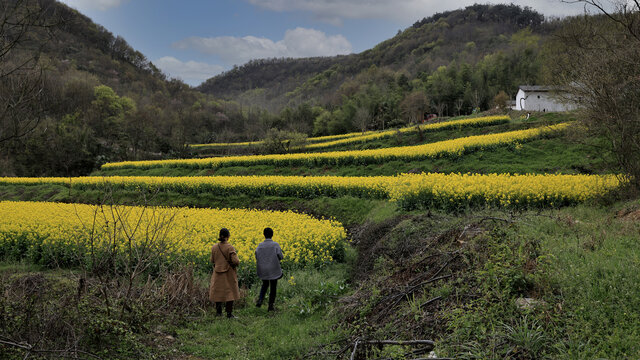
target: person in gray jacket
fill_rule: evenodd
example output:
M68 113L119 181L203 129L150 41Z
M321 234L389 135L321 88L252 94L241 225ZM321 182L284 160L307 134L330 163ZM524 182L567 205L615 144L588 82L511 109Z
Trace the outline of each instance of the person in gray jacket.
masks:
M261 307L268 288L270 288L269 295L269 300L268 311L274 311L274 305L276 294L277 282L283 275L280 262L283 258L283 253L278 243L272 240L273 232L272 228L265 228L263 232L265 240L259 244L255 252L257 267L257 271L258 277L262 280L262 284L258 300L255 306Z

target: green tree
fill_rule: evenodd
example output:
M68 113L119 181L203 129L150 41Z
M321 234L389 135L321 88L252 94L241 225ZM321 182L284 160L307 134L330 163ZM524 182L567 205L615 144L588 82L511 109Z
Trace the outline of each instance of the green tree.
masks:
M103 138L112 146L124 140L125 133L124 130L127 119L135 112L136 106L134 101L127 97L121 97L117 95L113 89L105 85L99 85L94 90L94 95L95 99L92 101L91 114L93 119L92 123L98 137Z
M508 102L509 101L509 97L504 91L500 91L499 93L494 96L492 102L495 107L499 109L503 112L506 111Z
M324 110L314 119L313 136L319 136L328 135L329 133L328 129L328 125L332 117L332 112Z
M270 129L263 141L262 146L264 153L288 153L295 149L303 148L306 143L307 137L305 134L297 132L274 129Z
M400 104L401 112L408 123L415 123L419 122L423 119L425 111L429 108L429 100L425 92L421 90L416 90L407 95L404 99Z

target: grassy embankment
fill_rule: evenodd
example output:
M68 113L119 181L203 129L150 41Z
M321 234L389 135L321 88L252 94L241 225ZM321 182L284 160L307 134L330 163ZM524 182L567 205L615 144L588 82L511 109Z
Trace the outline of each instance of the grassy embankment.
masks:
M370 266L354 297L358 310L351 315L352 326L370 326L374 338L437 338L436 352L439 356L487 359L517 358L521 359L636 358L640 355L640 275L636 270L640 262L640 244L637 240L640 229L640 203L637 199L607 205L595 204L538 212L509 213L501 211L482 211L454 216L445 214L413 215L389 227L384 236L359 248L372 260L359 262L360 267ZM430 279L436 269L445 268L438 275L452 276L452 280L444 280L426 285L412 292L389 312L385 312L393 303L388 296L408 291L425 272ZM440 257L442 261L430 264L434 258Z
M542 125L574 120L573 115L559 114L545 114L538 117L533 117L529 120L518 118L512 120L508 123L504 123L491 125L487 124L461 125L438 129L421 129L417 126L381 131L369 131L365 133L351 133L349 137L324 139L321 137L309 137L305 146L290 149L291 153L306 152L317 152L372 149L411 145L427 142L432 142L445 140L455 137L481 135L496 132L525 129ZM252 143L247 145L230 145L198 146L192 149L194 157L257 154L265 153L267 149L259 144ZM432 124L438 125L461 120L474 119L467 116L462 116L444 120L440 123ZM388 134L377 139L366 138L361 140L362 135L367 136L377 134Z
M407 172L434 172L449 173L453 172L494 173L554 173L559 172L568 174L589 173L604 173L603 155L601 148L601 141L592 139L584 140L570 132L560 136L525 142L514 148L507 146L484 151L474 151L457 158L444 157L414 161L392 160L379 164L334 166L330 165L281 167L272 165L226 166L213 169L203 169L176 167L141 169L107 169L94 172L92 175L101 176L119 175L124 176L187 176L264 175L288 175L311 176L326 175L349 176L364 176L391 175ZM519 120L511 123L477 128L466 128L455 130L443 130L424 134L421 140L418 134L412 133L361 144L352 144L330 149L336 151L380 148L423 144L469 136L503 132L541 126L554 123L571 120L569 115L547 114L524 123Z
M357 165L335 167L326 165L313 167L306 166L292 167L279 167L271 165L237 166L228 166L214 169L164 168L140 169L123 169L95 171L92 176L109 176L113 175L128 176L206 176L285 175L308 176L334 175L339 176L370 176L393 175L406 172L475 173L564 173L568 174L593 173L606 173L601 156L601 151L594 144L582 144L564 136L554 138L536 140L522 144L519 149L499 148L489 151L469 153L458 159L441 158L412 161L391 160L381 164Z

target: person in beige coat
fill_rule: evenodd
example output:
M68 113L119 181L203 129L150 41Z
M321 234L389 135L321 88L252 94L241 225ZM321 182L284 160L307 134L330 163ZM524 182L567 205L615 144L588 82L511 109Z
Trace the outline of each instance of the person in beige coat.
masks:
M210 301L215 302L217 316L222 316L222 304L225 303L226 314L228 318L236 318L232 313L233 309L233 302L240 298L236 269L239 264L239 260L235 249L228 241L230 237L230 233L228 229L224 228L220 230L219 242L212 247L210 260L213 264L214 268L210 283L209 296Z

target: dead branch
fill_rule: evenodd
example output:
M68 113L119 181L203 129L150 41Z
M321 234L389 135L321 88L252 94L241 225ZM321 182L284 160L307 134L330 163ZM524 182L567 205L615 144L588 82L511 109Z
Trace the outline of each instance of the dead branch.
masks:
M427 306L434 302L435 302L443 298L442 296L438 296L436 297L431 299L420 305L420 308L426 307Z
M405 340L407 341L399 340L369 340L364 342L370 345L390 345L411 346L424 345L433 347L435 346L435 342L431 340Z
M360 340L358 337L355 342L352 353L351 352L350 360L354 360L356 353Z
M457 253L449 259L433 274L431 278L435 278L441 274L443 270L451 264L451 263L461 254Z
M407 296L412 294L414 291L423 286L436 281L452 277L454 275L452 274L442 276L438 277L433 277L429 279L411 287L403 293L400 297L407 297Z
M387 307L383 311L379 312L379 316L386 314L389 310L396 306L399 302L408 297L412 294L419 288L423 287L424 285L444 279L451 278L455 274L450 274L438 277L433 277L416 285L410 287L406 290L398 294L393 295L389 297L386 301L390 301L392 303Z
M362 343L367 345L367 347L374 346L381 347L387 345L410 346L423 346L419 350L415 351L405 354L405 356L413 356L421 354L432 350L435 346L435 342L431 340L423 340L419 339L413 340L365 340L363 341L359 338L357 338L350 359L351 360L355 359L356 352L358 345Z
M71 358L72 353L76 359L78 354L84 355L96 359L103 359L98 356L94 354L84 351L76 349L63 349L59 350L47 349L37 349L32 345L25 342L17 342L0 339L0 345L15 347L25 351L25 360L32 353L47 353L58 354L59 357L67 357Z
M347 345L343 347L339 350L331 351L316 351L308 353L304 356L304 358L308 358L320 355L327 356L334 356L336 357L341 355L345 353L352 347L351 343L348 343ZM322 347L333 344L334 343L330 343L328 344L322 346Z
M458 257L460 253L459 250L453 252L447 253L444 254L454 255L446 261L445 264L440 267L435 273L430 275L430 279L438 276L444 269L450 265L452 261ZM424 274L419 276L413 279L409 284L413 285L421 281L427 276L430 274L426 273Z
M418 265L429 259L433 258L434 257L449 255L454 255L460 252L460 250L454 250L456 251L444 252L440 252L423 257L420 261L416 262L415 265Z

